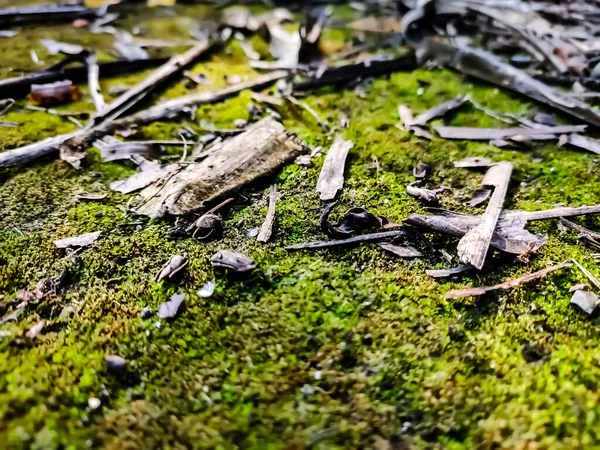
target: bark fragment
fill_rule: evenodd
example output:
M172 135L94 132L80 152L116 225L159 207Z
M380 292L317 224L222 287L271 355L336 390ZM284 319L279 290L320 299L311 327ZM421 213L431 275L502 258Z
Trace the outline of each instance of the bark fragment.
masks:
M324 201L333 200L343 185L344 181L344 171L346 158L350 149L354 146L353 142L342 138L338 136L334 142L326 156L324 163L319 176L316 189L320 194L320 199Z
M162 178L142 191L136 212L154 218L161 217L166 214L181 215L202 209L207 203L231 193L263 176L270 174L287 162L298 156L306 146L295 136L286 131L283 125L270 118L265 118L250 127L244 132L224 142L220 148L199 162L188 164L180 171Z
M262 226L259 234L257 238L258 241L264 243L268 242L272 235L275 219L277 196L277 191L275 185L271 185L269 195L269 204L267 214L264 222Z

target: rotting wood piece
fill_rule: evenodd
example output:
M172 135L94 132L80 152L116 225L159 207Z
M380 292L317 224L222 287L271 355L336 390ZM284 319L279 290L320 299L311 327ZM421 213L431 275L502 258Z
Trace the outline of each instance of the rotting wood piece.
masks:
M292 160L308 147L296 136L286 131L283 125L271 118L265 118L248 128L245 132L226 141L220 149L199 162L189 164L178 173L162 178L142 191L136 209L136 213L155 218L168 214L177 215L187 214L202 209L207 203L231 193L259 178L271 173L288 161Z
M498 220L502 211L504 200L505 199L513 167L512 163L503 161L493 166L487 172L482 182L483 185L494 187L494 191L479 224L468 231L461 239L458 245L458 253L459 257L463 263L472 265L477 269L481 270L484 264L485 260L496 226Z
M337 194L343 187L345 163L349 151L354 145L352 141L346 140L338 136L329 150L319 176L316 189L320 194L320 199L324 201L333 200Z

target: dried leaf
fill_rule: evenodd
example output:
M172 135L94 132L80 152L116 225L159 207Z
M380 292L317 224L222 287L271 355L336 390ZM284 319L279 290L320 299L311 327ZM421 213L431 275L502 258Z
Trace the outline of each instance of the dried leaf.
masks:
M98 194L90 193L83 191L75 193L77 199L79 200L94 201L98 201L103 199L107 197L107 194Z
M211 264L215 267L229 270L240 273L243 273L251 271L256 268L256 263L250 258L238 252L230 250L221 250L211 257Z
M328 205L323 212L321 219L321 229L328 235L337 239L347 238L355 234L359 234L371 229L378 229L389 223L387 218L376 216L362 207L354 207L348 210L341 218L335 226L329 220L329 216L336 204L335 202Z
M96 241L102 233L101 231L94 232L88 233L73 237L57 240L54 241L54 243L57 248L82 247L86 247L90 245Z
M510 289L529 282L542 278L555 271L573 266L568 260L562 263L536 272L531 273L519 278L515 279L493 286L486 286L449 291L444 298L449 299L471 297L484 295L485 293L497 290L501 290Z
M85 157L87 153L87 146L86 142L82 139L78 137L74 137L64 141L59 147L60 157L61 159L69 164L76 169L80 169L81 165L81 162Z
M179 294L172 294L170 301L162 303L159 307L159 310L157 314L160 319L170 319L175 317L179 309L185 298L185 293Z
M450 189L443 186L432 190L416 186L421 183L419 181L408 184L406 187L408 194L421 200L428 203L437 203L438 201L437 194L445 191Z
M155 281L159 282L166 278L172 278L180 271L188 265L187 255L185 253L182 255L174 255L164 264L155 277Z
M415 176L415 178L422 179L426 177L428 173L431 169L431 167L429 164L419 161L416 166L416 167L413 168L413 176Z

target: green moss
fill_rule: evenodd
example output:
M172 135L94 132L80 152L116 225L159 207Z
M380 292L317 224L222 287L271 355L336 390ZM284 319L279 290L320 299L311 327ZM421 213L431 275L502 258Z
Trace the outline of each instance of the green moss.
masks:
M318 155L310 168L289 164L271 179L244 189L224 211L224 239L205 243L168 237L172 219L155 223L124 214L130 197L109 191L109 182L129 176L135 170L124 162L102 163L97 150L91 149L80 172L61 161L47 161L2 172L0 191L0 312L12 312L17 307L16 292L66 271L65 285L57 293L24 308L17 321L3 325L0 341L0 439L9 448L152 448L190 447L195 448L363 448L373 445L376 436L402 435L416 448L593 448L597 443L598 392L597 322L582 317L569 307L569 287L586 279L575 269L555 273L536 283L476 299L444 300L444 294L453 288L496 283L573 257L599 276L588 249L571 231L560 231L552 220L527 227L548 237L548 243L526 260L493 253L484 272L453 280L436 281L426 276L423 269L447 264L434 254L415 261L399 261L374 245L314 252L286 252L285 245L324 238L319 223L322 206L314 189L324 156ZM463 206L481 183L481 174L453 167L453 161L475 155L514 162L515 170L506 208L527 210L600 203L600 194L588 187L600 181L591 155L547 145L527 151L502 150L486 143L421 140L398 128L397 106L404 103L418 113L460 93L470 93L479 103L499 111L530 115L540 107L485 85L472 83L449 71L416 71L374 80L363 99L354 92L323 89L303 99L336 130L328 137L304 111L281 107L284 124L311 145L329 147L336 132L355 143L348 160L344 186L334 216L358 204L397 223L422 207L405 189L419 160L432 164L431 183L448 185L453 191L441 196L442 207L472 213L480 211ZM227 75L255 76L236 43L191 68L207 76L208 84L190 87L184 79L152 95L151 102L225 85ZM74 129L74 125L56 116L24 110L25 100L2 119L22 123L19 128L0 128L0 139L5 149ZM201 133L206 123L230 129L235 119L248 118L249 92L201 109L184 124ZM253 256L259 268L249 276L235 276L212 269L209 256L228 247ZM264 246L246 233L262 224L266 208L267 187L275 181L279 194L274 240ZM148 38L188 37L156 8L140 20ZM142 307L156 309L175 292L186 292L185 307L174 321L141 320ZM98 242L70 257L52 244L57 239L97 230L103 233ZM190 263L178 280L156 283L153 276L172 254L187 252ZM184 123L162 122L142 127L135 138L173 140ZM448 122L466 126L505 126L467 105ZM118 354L131 360L127 375L109 374L102 364L105 354ZM48 323L42 335L31 343L20 336L42 318ZM137 83L147 72L105 81L103 88ZM108 193L102 202L77 202L76 191ZM431 235L435 246L455 253L456 240ZM333 31L326 36L328 48L342 48L344 33ZM3 48L15 40L38 40L38 31L25 29L19 37L0 42ZM196 290L215 278L216 290L211 298L199 297ZM64 109L92 111L86 98ZM592 230L600 227L598 217L577 219ZM101 398L102 410L89 411L88 398ZM207 9L184 8L189 17L201 17ZM27 66L26 45L21 42L19 65ZM350 118L350 128L340 129L341 112ZM179 155L182 149L169 149L164 159ZM50 28L55 33L72 33L64 26ZM350 19L350 9L338 13Z

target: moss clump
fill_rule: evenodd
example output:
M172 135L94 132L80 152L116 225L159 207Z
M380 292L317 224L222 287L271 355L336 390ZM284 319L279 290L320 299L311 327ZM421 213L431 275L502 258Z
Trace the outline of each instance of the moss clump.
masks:
M152 448L362 448L374 445L378 436L407 438L415 448L591 448L597 443L599 362L597 355L597 321L584 319L569 307L569 286L585 280L575 269L556 273L537 283L475 299L448 301L443 296L451 288L496 283L573 257L597 274L588 248L550 221L528 227L548 236L548 243L527 262L494 253L485 271L456 280L435 282L424 274L424 268L443 264L435 255L411 262L395 259L374 245L314 252L287 253L283 246L323 237L318 224L322 207L314 188L324 156L317 156L309 168L289 164L277 176L242 191L224 211L224 239L205 243L168 237L171 220L155 223L124 214L129 197L109 191L108 183L134 172L124 163L102 163L92 148L81 172L52 159L3 172L0 190L0 311L15 311L17 291L65 272L65 281L55 294L23 308L17 320L0 326L0 440L9 448ZM600 181L592 156L547 145L527 152L501 150L485 143L422 141L397 128L397 106L404 103L418 113L460 93L470 93L481 104L500 111L524 114L539 110L539 106L484 85L472 84L452 72L417 70L371 81L365 98L352 91L324 89L303 99L355 146L350 153L338 211L361 205L396 222L422 209L405 191L413 166L420 160L432 165L431 183L450 185L452 192L441 197L441 206L466 212L477 212L462 205L479 186L481 174L455 168L452 161L477 155L516 163L507 208L529 210L600 203L600 194L588 187ZM18 129L0 128L3 147L8 148L73 129L73 125L55 116L25 111L22 103L4 118L22 123ZM208 76L208 83L191 90L224 86L226 75L255 76L234 43L230 48L191 68ZM203 134L203 122L230 129L237 118L247 118L248 92L222 103L201 108L185 125ZM245 278L215 271L208 262L211 254L227 247L252 255L259 268ZM275 181L280 196L274 240L263 246L246 233L264 220L267 185ZM284 124L312 145L330 146L333 136L326 136L307 114L282 107ZM186 293L185 307L174 321L142 320L139 313L146 305L154 310L177 291ZM55 239L98 230L104 233L94 245L70 257L52 245ZM190 263L179 280L156 283L153 275L172 254L187 252ZM154 9L142 21L148 37L181 37L172 20ZM30 41L38 39L38 31L26 28L19 36L0 43L6 49L19 39L13 64L26 68ZM503 126L481 112L465 107L449 121L463 126ZM175 139L182 124L161 122L139 129L141 139ZM126 374L114 375L104 368L103 357L117 353L130 361ZM154 101L191 92L183 80L152 96ZM109 193L102 202L78 203L73 195L79 190ZM30 343L20 336L40 319L48 322L41 336ZM134 84L144 73L104 82L103 87ZM198 297L197 290L214 278L216 290L211 298ZM343 33L327 34L327 48L342 48ZM432 235L436 247L454 251L457 242ZM51 28L56 39L67 41L68 25ZM600 227L597 217L579 220L593 230ZM351 119L348 130L338 127L341 112ZM91 410L87 402L90 397L101 399L102 408ZM191 8L184 11L200 18L207 10ZM85 101L64 109L89 107Z

